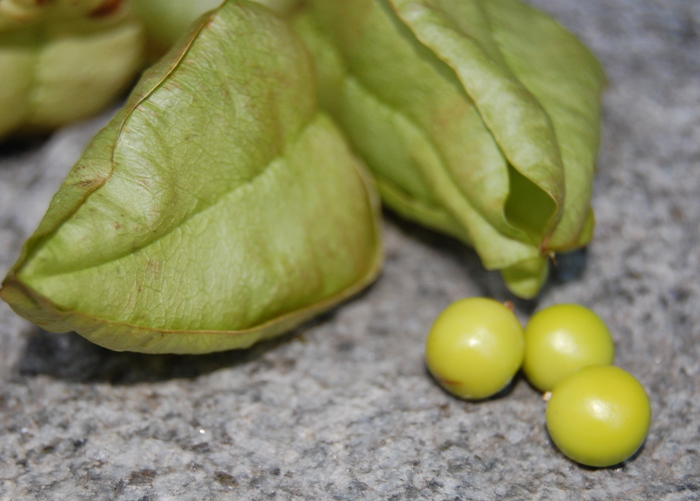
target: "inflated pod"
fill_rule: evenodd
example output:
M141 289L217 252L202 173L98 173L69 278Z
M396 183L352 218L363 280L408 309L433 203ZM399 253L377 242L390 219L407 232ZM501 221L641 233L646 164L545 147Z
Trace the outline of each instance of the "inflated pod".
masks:
M292 21L316 59L321 105L333 115L374 173L384 202L403 216L456 237L475 248L486 268L500 270L508 287L518 296L529 298L537 294L547 275L549 254L584 246L592 236L593 222L590 199L600 128L600 94L605 75L593 55L573 36L548 16L516 0L308 0Z

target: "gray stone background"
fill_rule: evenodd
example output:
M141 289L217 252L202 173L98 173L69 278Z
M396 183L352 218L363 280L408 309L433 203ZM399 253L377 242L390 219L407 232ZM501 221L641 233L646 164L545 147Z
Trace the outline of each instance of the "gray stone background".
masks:
M595 239L586 251L562 257L552 280L535 302L517 302L517 313L524 322L533 310L553 303L574 302L594 308L611 327L617 350L616 364L633 373L645 385L652 402L653 422L642 452L617 468L585 469L564 458L551 444L544 429L545 402L522 378L505 397L479 403L462 402L447 395L427 376L422 360L424 338L435 316L453 300L474 294L509 299L497 275L483 271L474 253L456 242L385 215L387 265L379 281L362 295L289 335L249 350L202 356L152 356L111 352L90 344L74 333L57 335L38 330L0 303L0 499L239 500L287 499L402 500L581 499L700 500L700 239L700 2L693 0L532 0L582 37L601 59L610 80L605 96L603 137L593 203L598 217ZM0 274L12 266L21 244L41 218L50 198L92 134L110 117L105 116L55 132L50 138L27 145L5 145L0 151Z

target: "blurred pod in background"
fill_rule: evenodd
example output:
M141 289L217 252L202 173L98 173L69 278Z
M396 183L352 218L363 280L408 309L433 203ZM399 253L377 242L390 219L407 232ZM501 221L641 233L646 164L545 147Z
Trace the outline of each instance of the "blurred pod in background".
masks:
M135 13L145 25L149 41L149 51L152 57L159 57L187 31L195 20L203 14L221 5L222 0L133 0ZM299 4L299 0L252 0L267 7L278 15L285 16L289 14L295 6Z
M145 39L142 23L134 17L129 1L105 0L0 0L0 111L0 141L13 133L26 134L48 131L74 121L86 118L100 112L132 84L138 72L143 68Z

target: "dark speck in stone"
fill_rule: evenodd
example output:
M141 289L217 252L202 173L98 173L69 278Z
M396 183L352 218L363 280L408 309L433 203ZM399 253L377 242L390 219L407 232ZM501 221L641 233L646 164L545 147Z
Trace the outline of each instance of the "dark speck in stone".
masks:
M374 335L382 336L383 337L388 335L391 333L391 329L385 325L376 325L370 326L370 332Z
M238 485L238 481L231 475L222 471L218 471L220 472L216 472L215 477L218 483L227 488L232 488Z
M143 469L132 472L129 478L129 485L143 485L150 484L157 475L156 471L151 469Z
M453 474L458 473L465 470L468 466L468 465L465 461L459 460L457 461L453 461L448 463L447 468L448 473Z
M114 493L118 495L122 493L124 490L126 485L123 479L121 479L114 485L113 489Z
M443 487L443 484L437 481L433 480L426 485L426 488L434 492L438 490Z
M210 447L208 443L200 443L195 445L190 448L191 451L197 453L206 453L210 451Z
M679 303L684 303L691 297L691 292L686 289L679 287L672 290L671 294L674 300Z
M346 341L339 343L337 346L337 351L340 353L346 353L352 351L355 347L355 343L350 341Z

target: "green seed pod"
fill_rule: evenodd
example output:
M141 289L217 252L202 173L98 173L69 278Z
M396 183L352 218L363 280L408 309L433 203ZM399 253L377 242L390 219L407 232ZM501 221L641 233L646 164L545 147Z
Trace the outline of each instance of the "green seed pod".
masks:
M0 140L12 133L28 133L52 129L73 121L88 117L102 110L130 85L143 65L145 38L141 23L134 19L128 1L84 0L55 0L51 2L10 0L0 2L0 112Z
M157 353L203 353L244 347L287 331L358 292L376 278L381 262L379 203L369 174L352 154L336 126L318 109L314 88L313 66L302 43L285 23L260 6L245 1L229 2L210 14L142 78L122 111L94 138L54 198L45 217L3 283L0 294L18 314L53 332L74 330L96 343L112 349Z
M593 218L589 203L599 136L599 96L605 75L596 60L576 38L547 16L515 0L309 0L292 22L315 57L322 105L338 120L356 150L362 155L374 173L384 202L403 216L456 237L475 248L486 268L500 270L509 288L518 296L529 298L537 294L547 275L547 255L585 245L592 236Z

